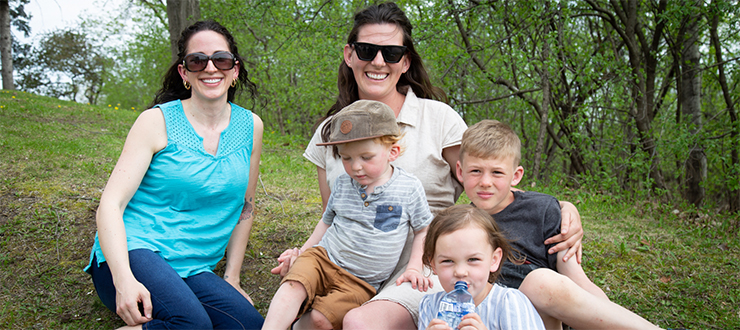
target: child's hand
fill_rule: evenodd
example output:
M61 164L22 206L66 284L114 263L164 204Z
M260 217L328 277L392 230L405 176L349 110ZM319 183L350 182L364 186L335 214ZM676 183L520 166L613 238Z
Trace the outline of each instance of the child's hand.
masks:
M437 320L436 318L431 320L426 329L427 330L449 330L451 329L444 320L438 319Z
M580 265L582 257L582 239L584 235L581 219L577 209L571 202L560 201L561 211L561 233L553 236L545 240L544 245L559 243L548 250L548 254L554 254L560 251L570 249L562 259L564 263L575 254L576 260Z
M301 252L298 248L292 248L294 249L289 249L284 252L279 256L277 260L279 265L271 270L272 274L280 275L281 278L285 276L289 270L295 260Z
M396 285L400 285L404 282L411 282L412 288L417 289L422 292L426 292L426 291L433 286L432 280L429 278L424 276L418 270L411 268L407 268L405 272L396 280Z
M469 313L463 317L459 325L459 329L464 330L488 330L488 329L480 317L477 313Z

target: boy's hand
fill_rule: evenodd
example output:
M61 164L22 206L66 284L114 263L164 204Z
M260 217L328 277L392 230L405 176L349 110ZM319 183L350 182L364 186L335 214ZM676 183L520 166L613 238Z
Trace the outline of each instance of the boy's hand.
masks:
M464 330L488 330L488 329L480 317L477 313L469 313L463 317L459 325L459 329Z
M427 330L449 330L451 329L444 320L438 319L437 320L436 318L431 320L426 329Z
M292 248L294 249L289 249L285 251L279 256L277 260L279 264L276 268L271 269L271 273L276 275L280 275L281 278L285 276L291 267L293 263L298 256L301 252L299 248Z
M560 243L552 247L548 252L550 255L570 248L564 256L562 261L565 262L574 255L576 255L576 259L579 264L581 263L582 253L582 239L584 234L581 222L581 219L576 207L572 203L560 201L562 221L561 222L561 234L553 236L545 240L544 244L549 245L547 244Z
M426 292L430 288L433 286L432 281L430 278L423 276L420 271L412 268L407 268L405 272L396 280L396 285L399 285L407 281L411 283L413 289L417 289L422 292Z

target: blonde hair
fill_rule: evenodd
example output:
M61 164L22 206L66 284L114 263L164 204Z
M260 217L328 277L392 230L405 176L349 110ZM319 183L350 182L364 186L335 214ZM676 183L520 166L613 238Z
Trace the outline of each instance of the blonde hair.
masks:
M397 143L403 138L403 134L399 135L386 135L372 139L377 143L388 145L392 145Z
M424 265L431 267L433 262L436 248L436 243L440 236L462 229L469 225L474 225L484 230L488 238L488 242L493 249L502 248L502 260L507 259L517 264L521 264L523 260L515 259L512 254L514 250L502 231L498 227L493 218L485 211L469 204L455 205L444 210L437 214L429 225L423 248L423 253L422 260ZM489 274L488 283L494 283L500 273L501 263L496 271Z
M514 167L518 167L521 160L521 141L517 135L507 124L494 120L482 120L468 128L464 133L462 139L460 153L460 161L462 162L465 155L468 155L479 158L487 158L500 159L506 157L513 157Z

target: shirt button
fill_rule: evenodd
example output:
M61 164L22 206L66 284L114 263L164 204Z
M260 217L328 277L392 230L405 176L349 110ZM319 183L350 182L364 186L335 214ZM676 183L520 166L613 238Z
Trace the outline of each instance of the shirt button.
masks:
M361 196L361 198L364 198L362 199L366 198L366 194L364 193L362 193Z
M369 202L365 202L364 205L365 207L369 206L370 203Z

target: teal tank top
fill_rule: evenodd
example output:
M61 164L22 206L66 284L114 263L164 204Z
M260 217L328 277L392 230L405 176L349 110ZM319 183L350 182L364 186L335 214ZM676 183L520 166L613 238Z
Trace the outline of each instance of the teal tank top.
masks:
M249 179L250 159L253 148L253 117L251 112L232 103L229 126L221 133L216 156L205 151L202 138L197 134L185 116L180 99L158 106L164 114L168 142L166 147L154 155L150 165L139 187L124 210L123 217L126 230L128 250L149 249L160 255L183 278L207 271L212 271L223 256L231 234L241 214ZM90 258L90 264L95 256L99 264L105 261L96 233L95 241Z

